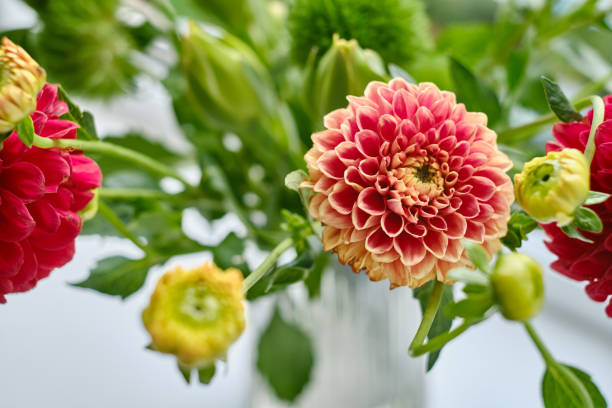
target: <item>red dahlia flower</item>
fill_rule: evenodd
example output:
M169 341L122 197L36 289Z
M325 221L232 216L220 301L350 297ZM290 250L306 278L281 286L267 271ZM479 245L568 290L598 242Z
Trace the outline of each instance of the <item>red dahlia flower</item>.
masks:
M463 104L457 104L453 93L441 91L432 83L410 84L402 79L393 79L390 83L372 82L367 86L364 97L348 96L349 107L331 112L324 119L326 130L312 135L314 145L305 156L310 178L302 185L315 191L309 203L309 212L324 225L323 242L325 250L334 249L342 263L349 263L357 274L365 268L371 280L389 279L392 287L407 285L417 288L433 278L445 281L447 272L455 266L469 265L461 239L467 238L483 244L490 254L500 248L499 238L505 236L513 194L512 180L504 173L513 166L508 157L497 149L496 134L486 127L486 114L467 112Z
M100 187L101 173L96 163L79 152L70 152L54 149L27 148L14 133L4 141L0 154L0 303L6 302L4 294L27 291L36 285L37 281L47 276L55 268L62 266L71 260L74 254L74 242L81 229L81 219L77 213L86 207L94 195L91 190ZM58 118L69 110L65 103L57 99L57 87L47 84L38 95L36 111L31 114L36 133L42 137L59 138L75 138L78 124Z
M546 247L559 258L550 265L555 270L577 281L588 281L586 292L594 301L605 302L612 294L612 198L603 203L595 205L589 207L599 215L603 223L603 232L599 234L582 231L582 234L594 242L592 244L568 237L554 224L542 225L549 238ZM592 190L607 193L612 193L612 96L604 97L605 111L604 121L598 128L595 138L596 152L590 168ZM593 113L591 110L582 122L558 123L553 126L553 135L556 141L547 143L547 152L560 150L565 147L574 148L584 152L592 122ZM612 299L606 309L607 315L612 318Z

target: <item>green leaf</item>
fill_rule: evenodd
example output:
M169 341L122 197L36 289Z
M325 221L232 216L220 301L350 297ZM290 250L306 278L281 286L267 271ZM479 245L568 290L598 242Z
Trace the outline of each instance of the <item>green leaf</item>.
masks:
M453 296L452 287L448 285L444 285L440 306L428 334L429 339L449 331L452 325L453 318L448 316L442 312L448 304L453 303ZM430 281L425 285L419 288L413 289L413 296L419 300L422 312L425 310L433 292L434 282ZM436 362L442 349L437 350L429 353L427 361L427 372L432 369Z
M281 290L294 283L304 280L309 274L314 265L314 257L311 251L306 251L293 261L285 265L273 269L269 272L261 279L248 291L247 300L253 300L267 294Z
M521 210L512 211L512 215L508 223L508 230L507 235L502 238L502 243L507 247L513 251L522 246L522 241L527 240L527 235L538 226L538 223L525 212Z
M590 209L583 206L579 206L574 213L574 222L577 227L585 231L593 232L598 233L602 232L603 228L603 224L601 220L596 212Z
M308 177L305 171L299 169L293 171L286 175L285 180L285 186L289 189L295 191L299 191L299 187L303 180Z
M521 83L523 81L529 60L529 52L525 49L517 50L511 53L507 65L507 85L509 90L513 90L517 88Z
M463 267L453 268L447 275L448 279L459 281L467 284L482 285L487 286L489 283L488 275L485 274L481 271Z
M18 121L16 128L17 134L19 138L27 147L31 147L33 143L34 139L35 132L34 131L33 122L30 116L27 116L19 122Z
M69 111L60 118L74 122L80 125L80 127L77 131L77 138L84 140L98 140L97 132L95 130L93 116L88 112L81 112L80 108L72 101L62 86L58 86L58 99L66 103L68 107Z
M488 125L492 126L501 118L502 112L501 106L498 98L494 91L487 85L481 81L467 68L454 58L450 58L450 67L451 75L454 81L459 101L464 103L469 111L484 112L488 117Z
M389 72L392 78L398 78L396 77L402 78L408 82L411 83L416 83L415 79L407 72L402 68L399 66L395 64L389 64L388 67Z
M577 228L573 222L572 224L561 227L561 229L568 237L580 240L584 242L590 243L593 244L591 243L595 242L583 236Z
M467 66L473 67L483 58L487 51L487 46L495 37L492 36L492 28L490 24L469 22L471 23L452 23L447 26L439 37L437 46L439 51L449 54L456 58Z
M187 384L190 384L191 378L192 368L190 367L185 366L180 363L177 363L177 367L182 375L182 376Z
M240 269L247 276L249 272L249 268L243 256L244 250L245 248L243 239L237 236L234 232L230 232L224 239L223 241L212 249L215 264L223 269L234 267Z
M456 303L449 304L444 310L450 317L460 317L468 319L473 318L481 318L494 304L494 300L490 290L487 290L480 293L470 293L468 297Z
M315 259L314 265L304 282L308 292L310 299L315 299L320 295L322 278L328 264L329 259L327 252L320 252Z
M200 383L205 384L209 384L212 380L214 376L216 371L216 367L214 362L208 366L198 369L198 378Z
M541 81L544 88L545 94L550 108L559 119L564 122L580 121L582 119L582 115L576 111L557 83L542 75Z
M544 402L545 408L607 408L607 403L595 384L591 380L589 375L576 368L562 364L555 366L548 366L542 381L542 395ZM588 400L585 401L582 396L586 390Z
M589 191L587 198L583 204L586 205L593 205L602 203L606 201L610 196L611 195L606 193L595 191Z
M86 280L78 283L74 283L73 286L92 289L104 294L120 296L123 300L141 288L144 283L149 270L154 265L158 263L157 260L146 258L138 260L134 260L119 256L114 256L99 261Z
M483 272L488 273L490 272L490 267L489 263L490 261L489 256L483 247L473 242L468 240L464 240L463 243L469 258L475 266L477 268Z
M260 373L280 399L291 402L295 401L310 380L314 361L314 355L313 346L309 337L301 328L284 320L277 307L268 326L262 334L258 345L257 368Z

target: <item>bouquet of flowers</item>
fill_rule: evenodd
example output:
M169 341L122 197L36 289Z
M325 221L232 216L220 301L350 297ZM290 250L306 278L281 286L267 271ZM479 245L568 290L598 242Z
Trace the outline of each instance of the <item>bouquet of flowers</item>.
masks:
M123 237L141 250L138 258L115 256L100 260L78 287L125 299L142 288L149 270L186 254L212 253L213 261L195 268L175 267L160 278L141 317L153 351L174 355L184 379L209 385L228 350L248 325L246 305L263 297L273 298L292 285L305 285L312 300L319 295L323 274L343 263L374 281L388 281L391 290L411 290L422 306L422 318L404 358L428 355L427 370L431 370L446 344L497 313L523 326L545 362L541 395L545 407L607 408L606 400L587 371L561 363L547 348L529 320L544 306L544 268L578 281L587 281L586 293L612 319L612 95L605 96L612 74L599 77L585 55L611 62L612 10L606 2L545 0L537 3L501 1L482 23L453 22L440 4L411 0L132 0L67 1L23 0L38 16L34 26L3 32L0 50L0 303L8 302L17 292L36 291L36 284L72 260L78 234ZM189 152L178 153L140 133L99 138L94 116L71 99L107 101L156 81L166 89ZM277 309L259 341L258 369L278 398L295 403L312 375L313 357L309 336ZM183 217L189 208L210 222L232 214L240 220L244 234L230 233L216 245L205 245L185 232ZM546 246L557 260L544 266L522 252L529 234L540 227L546 234ZM255 266L244 252L251 245L268 254ZM279 372L275 363L289 360L290 372ZM563 91L573 88L571 100Z

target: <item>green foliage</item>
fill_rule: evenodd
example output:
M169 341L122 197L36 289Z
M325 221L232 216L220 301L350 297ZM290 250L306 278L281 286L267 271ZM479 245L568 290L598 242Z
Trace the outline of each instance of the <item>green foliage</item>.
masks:
M473 67L486 55L487 49L487 45L492 39L492 28L490 24L482 23L463 23L459 24L449 24L438 38L437 43L438 50L448 54L459 61L466 66Z
M548 366L542 380L542 395L544 402L545 408L606 408L607 404L604 397L593 382L588 374L574 367L562 364ZM579 387L583 387L583 391L576 389L576 382ZM588 395L588 400L584 400L583 395Z
M19 138L27 147L31 147L33 143L34 139L34 134L35 136L33 122L29 115L25 117L25 118L18 122L16 128L17 134Z
M243 255L245 247L243 239L237 236L234 232L230 232L221 243L213 247L212 250L215 264L223 269L234 267L240 269L244 275L248 275L249 269L245 259L244 259Z
M582 115L575 110L557 83L546 77L542 76L541 79L547 100L550 108L561 121L566 122L579 121L582 119Z
M435 317L427 337L430 339L447 332L451 329L453 318L441 312L441 310L444 310L448 305L453 303L453 296L452 287L448 285L444 285L439 311ZM418 299L422 310L424 312L428 304L433 292L434 282L431 281L421 287L413 290L413 296ZM428 353L426 370L429 371L432 369L439 357L441 349Z
M606 201L610 196L610 194L594 191L590 191L588 196L584 203L584 205L594 205L602 203Z
M463 102L468 110L485 113L488 117L488 125L493 127L502 115L502 109L496 93L486 84L474 75L470 70L455 59L451 58L450 70L455 86L459 103Z
M527 213L522 210L514 210L508 223L508 230L506 235L501 240L504 245L511 250L514 251L522 246L522 242L526 240L529 233L538 227L537 221L530 217Z
M58 86L58 99L66 103L70 111L62 115L62 119L68 120L79 124L80 126L77 130L77 138L85 140L99 140L95 126L93 115L87 111L82 112L78 106L72 101L62 86Z
M602 222L597 213L590 209L583 206L579 206L576 210L574 214L574 222L577 228L590 232L598 233L602 232L603 228Z
M483 247L469 240L464 240L463 244L466 250L468 256L476 268L485 273L490 273L490 268L489 264L490 260L489 256Z
M314 362L314 353L313 346L309 337L301 328L284 320L277 307L269 324L262 334L258 344L257 367L259 372L266 380L275 393L280 399L290 402L294 402L309 382Z
M429 33L429 26L422 2L418 0L381 0L374 2L367 0L296 0L290 9L289 26L292 38L292 52L297 61L304 64L312 48L316 48L320 56L332 45L332 36L336 34L345 39L356 39L361 47L377 51L387 63L403 63L415 58L424 50L431 47L431 37Z

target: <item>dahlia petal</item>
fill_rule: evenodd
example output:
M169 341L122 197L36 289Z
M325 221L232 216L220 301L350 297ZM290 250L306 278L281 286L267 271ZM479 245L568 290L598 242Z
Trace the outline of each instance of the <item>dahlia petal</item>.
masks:
M28 205L28 210L36 223L36 226L50 233L56 232L61 223L60 217L57 211L48 200L44 199Z
M447 231L448 227L446 222L444 218L440 216L435 216L433 217L428 219L428 224L431 229L438 231Z
M54 138L60 139L59 138L75 139L77 130L80 126L78 124L64 120L54 119L52 120L47 120L44 124L39 136L43 137Z
M475 197L482 201L487 201L492 197L496 190L496 186L494 182L487 178L482 177L478 176L472 176L469 182L472 184L473 188L471 192Z
M342 243L342 237L341 230L331 227L327 226L323 228L322 235L322 240L324 251L328 251L334 248Z
M336 146L335 150L338 157L342 163L346 166L353 166L360 160L364 158L362 154L354 143L346 141Z
M589 132L590 128L591 127L582 122L570 122L568 123L554 123L552 131L555 138L560 144L566 147L574 148L583 151L585 146L579 142L579 138L575 136L583 132Z
M321 202L318 211L321 221L326 224L340 229L345 228L351 227L353 224L350 216L338 212L330 205L329 200L325 200Z
M20 243L23 251L23 262L17 276L12 278L14 281L13 290L18 292L28 290L35 285L38 272L38 264L37 257L28 241L25 240Z
M378 132L382 138L388 141L392 141L396 136L396 132L398 128L398 123L394 116L387 114L383 114L380 118L378 122Z
M356 115L356 119L358 127L362 130L368 130L377 131L379 116L378 110L368 106L362 106L357 109Z
M461 258L464 252L464 248L462 243L460 239L449 239L447 249L445 254L442 260L449 262L454 263L458 262Z
M484 242L485 228L483 224L481 223L470 220L466 220L467 224L466 232L465 233L465 237L474 241L481 244Z
M381 218L381 226L384 232L390 237L394 237L398 235L403 231L404 225L404 218L398 215L393 212L385 212Z
M32 231L35 227L35 223L23 202L16 196L12 193L4 189L0 189L0 241L5 242L17 242L26 238Z
M363 179L359 170L354 166L349 166L345 171L344 176L344 180L347 185L349 185L357 190L361 190L367 186L366 180Z
M312 134L311 138L316 147L321 151L324 152L328 150L332 150L339 144L345 141L344 137L341 132L335 129L328 129L318 132Z
M379 153L381 142L380 138L377 133L371 130L360 130L355 136L355 141L357 149L365 156L372 157L377 157Z
M418 108L418 103L405 89L401 89L395 93L392 104L393 106L394 113L399 119L404 119L412 117Z
M417 109L415 115L416 125L420 132L425 132L430 129L431 129L435 122L434 116L427 107L422 106Z
M424 225L420 224L406 224L405 229L406 232L414 237L418 238L422 238L423 237L427 234L427 230Z
M384 198L380 196L376 189L372 187L368 187L360 192L358 198L357 203L360 209L371 215L382 215L385 211L386 207Z
M82 223L80 217L72 213L60 214L60 227L54 232L50 233L39 227L35 228L30 237L30 242L36 249L55 250L59 250L71 244L77 237L81 230Z
M325 127L329 129L334 129L339 130L344 120L351 116L350 110L344 108L340 108L335 110L324 116L323 122Z
M38 279L48 276L48 271L65 265L73 259L75 251L74 240L72 240L67 246L58 249L40 248L36 248L36 258L38 262L39 270L37 277Z
M365 180L374 182L378 173L379 165L377 159L373 158L369 158L360 162L358 167L361 177Z
M471 194L461 196L461 200L462 202L460 207L458 208L457 212L462 215L466 218L473 218L477 216L479 212L479 207L477 199Z
M370 251L375 254L381 254L387 251L392 248L393 244L393 239L388 236L381 228L373 230L368 236L365 242L366 249Z
M74 199L71 208L70 206L70 211L77 213L83 210L92 200L95 196L95 194L92 190L84 191L77 190L73 194Z
M329 177L336 179L342 179L346 167L339 158L337 154L333 149L324 153L318 160L319 167L323 173Z
M5 242L0 245L0 279L11 277L18 273L24 261L24 255L22 247L19 243L11 242Z
M26 162L17 162L12 165L3 169L0 175L0 185L7 189L24 201L31 202L41 198L45 192L45 177L41 170L33 164Z
M430 230L427 234L423 239L423 243L428 251L438 258L442 258L446 252L448 244L448 239L447 235L442 232L434 230Z
M401 257L401 261L404 265L409 266L415 265L423 260L426 254L426 250L422 239L413 237L411 234L403 233L394 238L393 243L394 247Z
M355 189L345 184L337 183L333 189L332 194L329 195L328 198L331 205L335 210L342 214L350 214L353 208L356 203L357 198L359 194Z
M36 148L33 148L24 154L24 159L36 164L45 176L45 181L46 191L49 193L57 191L58 187L69 179L71 172L70 166L66 159L62 155L55 151Z

